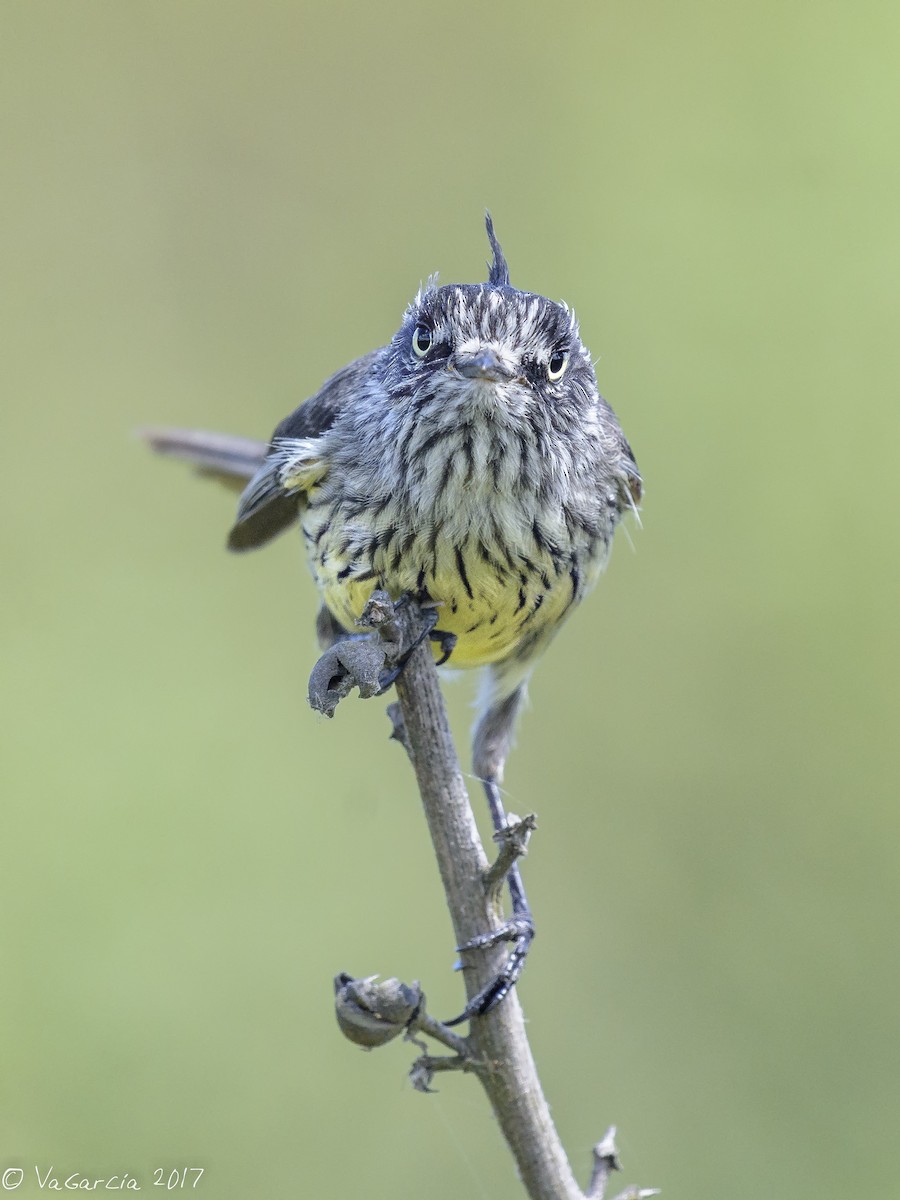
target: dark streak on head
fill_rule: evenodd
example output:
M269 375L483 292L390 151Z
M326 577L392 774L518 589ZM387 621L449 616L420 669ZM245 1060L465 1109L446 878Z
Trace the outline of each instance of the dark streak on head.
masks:
M487 233L493 255L493 260L490 266L488 281L492 286L510 286L509 269L501 248L495 234L492 219L490 213L486 211L485 220Z

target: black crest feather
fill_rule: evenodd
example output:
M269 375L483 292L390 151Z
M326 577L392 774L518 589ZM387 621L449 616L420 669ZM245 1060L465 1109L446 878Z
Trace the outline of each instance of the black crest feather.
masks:
M487 233L493 255L493 260L490 266L488 282L496 286L509 286L510 282L508 265L494 231L493 223L490 213L486 212L485 220Z

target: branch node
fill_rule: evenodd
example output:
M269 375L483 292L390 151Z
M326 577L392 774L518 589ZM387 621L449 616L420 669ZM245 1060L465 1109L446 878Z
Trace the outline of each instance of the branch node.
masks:
M431 1056L426 1054L419 1057L414 1063L409 1073L409 1077L414 1089L425 1094L433 1094L437 1091L430 1086L436 1073L442 1071L472 1071L475 1065L470 1058L458 1056Z
M415 1039L411 1035L413 1029L439 1042L454 1052L457 1057L464 1058L471 1061L472 1065L477 1065L473 1057L471 1048L467 1040L454 1032L444 1023L430 1016L425 1010L424 1002L410 1024L409 1038L421 1049L425 1049L424 1044Z
M616 1127L612 1125L593 1149L594 1164L591 1179L585 1193L586 1200L603 1200L608 1181L612 1172L622 1170L615 1141ZM646 1189L632 1185L616 1196L614 1200L642 1200L660 1194L658 1189Z
M393 727L389 736L391 740L395 740L403 747L411 761L414 761L414 752L408 737L401 707L399 702L393 702L387 706L387 713Z
M405 598L393 603L386 591L377 589L372 592L356 624L362 628L373 630L385 645L389 660L393 663L400 658L402 647L402 630L397 618L397 610L406 603Z
M528 853L528 843L531 835L537 827L536 814L528 814L523 819L510 812L507 816L506 827L494 833L493 839L499 846L497 857L485 872L483 877L485 889L492 900L497 900L514 863Z

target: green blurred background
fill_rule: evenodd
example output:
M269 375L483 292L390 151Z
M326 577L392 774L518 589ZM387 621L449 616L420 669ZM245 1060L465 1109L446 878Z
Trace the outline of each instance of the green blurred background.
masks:
M619 539L610 572L539 670L508 779L510 807L541 817L525 872L540 931L521 991L544 1083L577 1172L587 1179L590 1144L615 1120L627 1177L677 1197L894 1195L899 1106L897 532L900 12L895 4L458 3L452 6L150 1L7 4L2 59L2 642L3 952L0 1164L151 1178L154 1167L204 1166L200 1193L213 1197L518 1197L512 1164L473 1079L444 1077L434 1098L407 1086L408 1047L364 1055L337 1035L329 982L338 969L421 979L437 1014L459 1009L451 935L412 780L378 703L348 702L329 724L306 708L315 597L295 538L240 560L223 552L233 498L150 454L131 436L142 423L185 424L261 436L340 364L388 339L419 280L437 268L445 281L484 279L483 208L490 206L517 284L571 302L647 481L642 527ZM459 740L466 742L473 680L447 687Z

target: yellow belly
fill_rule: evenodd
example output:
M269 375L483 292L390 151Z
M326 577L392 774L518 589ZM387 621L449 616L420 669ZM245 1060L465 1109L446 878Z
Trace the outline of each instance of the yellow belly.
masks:
M485 564L466 562L467 589L455 571L440 572L425 579L425 591L438 607L437 629L456 635L457 640L449 664L462 667L475 667L498 662L515 653L526 640L535 647L550 634L572 605L577 584L569 572L557 577L546 570L509 576L502 583ZM337 579L339 570L323 571L313 562L313 568L327 607L345 628L353 628L378 580ZM398 578L385 580L385 586L395 599L405 592L416 592L417 571L400 569ZM435 645L435 656L440 654L440 647Z

